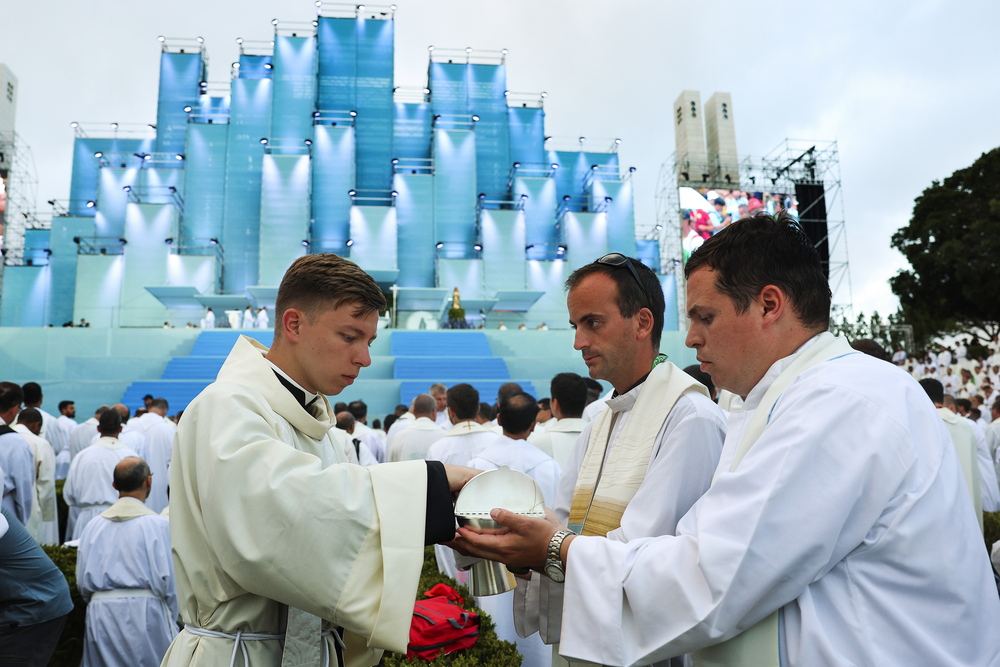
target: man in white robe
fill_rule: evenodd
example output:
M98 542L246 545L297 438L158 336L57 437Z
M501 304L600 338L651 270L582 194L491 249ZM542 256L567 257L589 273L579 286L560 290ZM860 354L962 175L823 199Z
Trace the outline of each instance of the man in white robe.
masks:
M389 450L389 461L406 461L426 458L427 452L432 444L444 437L445 431L434 420L436 401L428 394L419 394L413 401L411 410L415 418L414 423L396 435Z
M528 475L539 485L547 506L554 502L561 469L557 462L527 441L538 412L538 405L532 396L522 393L504 399L499 405L498 420L503 430L503 435L494 437L494 441L469 462L470 467L486 470L490 470L505 466ZM476 597L477 603L493 620L498 638L515 643L523 658L522 667L547 667L552 664L552 651L536 632L525 638L519 637L516 631L513 613L514 590L498 595Z
M436 405L436 411L433 419L443 430L449 430L452 424L450 420L447 405L447 386L441 383L435 383L430 386L428 393L434 398Z
M252 307L248 306L243 313L242 319L241 328L246 329L250 329L254 328L255 317L253 312Z
M346 436L346 441L344 445L347 450L348 457L351 461L363 466L376 465L380 462L368 446L356 435L356 422L354 416L349 412L345 411L336 414L336 428Z
M171 433L175 432L177 426L167 416L169 409L169 404L165 398L154 398L147 407L147 412L141 416L129 420L127 424L127 430L136 430L144 436L148 436L148 432L155 427L159 427L164 425L169 429Z
M15 420L20 410L24 392L19 385L9 382L0 382L0 469L3 473L2 482L2 505L24 525L29 523L34 504L35 464L31 448L24 438L9 425Z
M118 462L113 471L113 483L120 499L88 523L81 536L77 558L76 580L82 597L87 604L82 667L101 667L105 665L159 665L177 630L178 609L170 547L169 520L155 513L143 503L156 482L152 479L149 468L141 458L128 457Z
M480 556L499 556L510 565L566 569L561 651L569 657L610 665L640 665L694 650L712 665L987 665L1000 661L1000 645L991 639L1000 622L1000 602L959 465L943 423L917 383L891 365L853 351L846 341L827 334L831 294L812 241L786 217L755 216L729 227L707 241L686 266L689 327L687 342L717 386L744 397L743 410L732 413L718 475L711 487L679 522L676 535L625 542L553 532L553 524L496 510L492 515L512 530L502 536L477 535L462 527L463 541ZM548 545L557 555L539 557Z
M60 428L61 434L61 442L58 447L53 444L56 454L56 479L65 479L70 464L71 458L69 443L71 433L79 424L75 421L76 411L74 401L63 400L59 404L60 415L57 419L57 424Z
M379 310L386 306L377 284L355 264L335 255L323 253L300 257L288 269L277 292L275 341L269 350L241 336L213 383L189 404L179 425L171 465L170 525L180 612L185 626L165 655L164 666L228 664L235 654L254 667L278 667L284 655L289 664L342 666L340 645L346 644L344 660L351 665L375 665L383 648L405 653L425 544L447 541L455 535L451 496L477 471L422 461L364 467L348 463L342 439L333 437L333 413L326 396L341 393L371 361L369 346L375 338Z
M97 442L85 449L73 459L63 490L64 500L76 516L71 533L67 527L67 539L75 540L79 539L88 523L118 500L118 495L113 486L113 471L118 462L127 457L136 457L137 453L117 440L121 427L121 419L116 410L108 409L101 414L98 429L101 436Z
M256 316L254 322L254 328L259 329L269 329L270 325L268 312L266 306L261 307Z
M581 415L586 405L587 387L583 378L574 373L561 373L554 376L550 384L550 405L553 417L544 433L533 432L528 441L553 458L564 468L575 447L577 441L586 424Z
M97 431L100 416L111 407L105 405L101 405L96 409L93 417L86 420L73 429L68 440L68 447L72 461L77 455L94 442L94 437Z
M202 321L202 328L207 330L215 328L215 315L211 308L207 308L206 314Z
M60 428L56 417L41 408L44 398L41 386L34 382L28 382L21 387L24 393L23 408L36 408L43 419L40 436L49 442L55 451L61 450L65 443L63 432Z
M56 502L55 477L55 455L51 444L39 435L43 424L43 419L37 408L25 408L18 416L17 423L12 426L26 441L32 449L35 467L35 491L30 519L25 527L35 540L44 545L59 545L59 532Z

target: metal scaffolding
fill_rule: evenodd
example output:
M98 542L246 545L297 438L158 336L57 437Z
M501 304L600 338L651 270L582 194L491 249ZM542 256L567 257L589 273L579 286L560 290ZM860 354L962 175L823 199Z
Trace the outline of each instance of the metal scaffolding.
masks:
M796 184L823 185L827 219L827 236L824 240L829 243L829 281L833 295L832 318L852 317L852 292L843 205L838 145L836 141L814 141L787 139L763 157L744 157L739 160L739 183L725 182L711 166L692 165L686 156L673 155L661 166L656 193L656 223L652 229L637 230L638 235L658 239L660 244L661 273L675 275L677 290L678 322L686 322L686 290L682 265L680 188L741 190L755 192L794 194Z
M2 248L3 260L0 264L0 294L2 292L4 266L19 266L24 264L25 232L30 229L49 229L51 225L51 214L41 214L36 209L38 183L31 149L15 132L0 134L0 175L6 175L6 211L2 218L3 226Z

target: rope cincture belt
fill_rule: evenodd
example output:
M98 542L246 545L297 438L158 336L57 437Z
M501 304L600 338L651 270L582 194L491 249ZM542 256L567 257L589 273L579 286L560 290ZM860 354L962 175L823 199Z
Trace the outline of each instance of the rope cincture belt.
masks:
M286 637L284 633L278 634L254 633L237 630L235 634L226 633L219 631L209 630L188 625L184 625L184 630L193 634L205 637L235 640L232 656L231 655L230 667L235 667L235 661L238 650L242 652L245 667L249 665L249 657L244 642L249 641L261 641L282 640Z
M102 590L93 592L90 600L130 598L143 598L162 599L161 596L148 589L131 589L121 588L123 589Z
M185 625L184 630L196 635L213 638L231 639L235 641L230 663L230 667L235 667L235 661L238 650L242 652L244 665L249 666L249 657L244 642L253 641L284 640L285 634L250 633L239 630L234 634L204 629L189 625ZM341 652L345 650L346 646L340 634L339 629L331 628L321 632L322 636L331 637L335 640ZM330 667L329 644L323 640L323 667Z

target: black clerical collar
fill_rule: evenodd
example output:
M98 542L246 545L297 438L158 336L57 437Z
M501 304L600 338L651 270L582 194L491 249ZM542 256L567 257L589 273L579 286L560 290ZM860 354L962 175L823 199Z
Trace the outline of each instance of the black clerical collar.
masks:
M617 397L628 393L646 381L647 377L648 379L649 371L643 376L627 390L620 395L616 389L612 394L612 398L617 398Z
M298 387L276 370L273 371L279 381L293 396L296 400L304 409L308 410L309 407L318 400L318 395L314 396L307 404L306 399L306 395L304 390Z

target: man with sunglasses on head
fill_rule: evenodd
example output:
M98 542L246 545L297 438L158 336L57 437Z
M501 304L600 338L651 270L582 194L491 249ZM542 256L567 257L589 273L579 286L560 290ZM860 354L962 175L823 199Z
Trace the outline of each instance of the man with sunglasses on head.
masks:
M561 478L555 504L556 515L576 534L596 535L620 541L675 533L677 521L709 487L720 456L726 428L722 412L708 397L705 388L658 352L666 307L662 289L655 273L637 260L614 252L576 270L567 281L570 324L576 330L574 347L580 351L592 378L606 380L615 390L600 413L583 430ZM529 634L539 630L546 643L558 643L562 608L562 583L534 573L529 586L519 586L515 604L519 632Z

